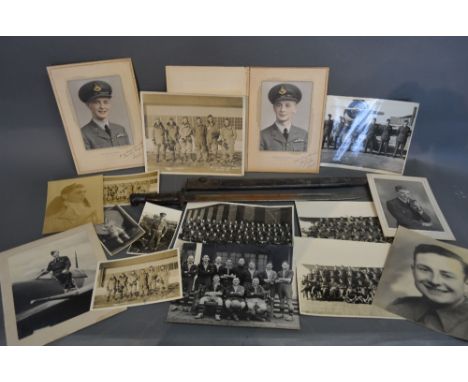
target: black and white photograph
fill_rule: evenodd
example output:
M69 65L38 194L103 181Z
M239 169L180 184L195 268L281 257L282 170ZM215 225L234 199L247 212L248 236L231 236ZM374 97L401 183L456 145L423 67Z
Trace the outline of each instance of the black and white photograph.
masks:
M181 271L183 286L183 298L171 304L167 318L168 322L194 324L235 326L286 329L300 329L297 298L295 269L292 247L288 245L272 245L260 246L253 244L230 244L222 245L216 244L184 243L181 247Z
M123 205L130 205L130 195L133 193L159 193L160 177L158 171L119 175L107 175L103 177L104 189L104 206Z
M105 260L105 256L91 223L22 246L2 253L0 259L1 267L2 297L8 345L39 345L46 344L107 317L89 312L96 268L98 261Z
M323 125L321 166L339 167L371 171L376 172L402 174L404 169L411 140L414 132L419 105L418 103L377 99L332 96L328 96Z
M246 101L244 97L198 96L169 94L156 92L141 92L142 106L143 131L145 138L145 165L147 171L158 170L163 173L241 176L244 172L245 120Z
M129 117L123 94L122 83L119 76L108 76L104 77L72 80L68 81L69 94L72 101L80 128L84 145L86 150L93 150L107 148L117 146L123 146L132 144L133 138Z
M320 147L322 130L323 112L325 107L329 69L324 67L320 68L280 68L251 67L249 82L249 121L247 157L248 159L247 170L252 172L301 173L318 173L320 165Z
M135 77L131 59L120 59L51 66L47 68L52 87L78 174L94 173L142 166L144 162L139 100Z
M280 245L292 245L294 234L294 206L266 206L232 203L207 202L209 203L188 203L180 224L177 236L176 247L180 247L180 242L193 242L209 244L250 244L265 245L269 244Z
M296 201L295 203L302 237L343 240L383 243L391 242L391 239L384 236L373 202L346 202Z
M169 249L175 235L182 213L181 211L146 202L140 217L139 224L145 232L145 234L131 245L126 253L135 255L146 254Z
M390 244L322 239L296 238L294 251L297 267L298 289L300 313L307 315L350 317L396 318L391 314L375 306L373 302Z
M388 256L375 298L375 304L392 313L436 331L455 337L468 340L468 249L441 242L403 227L399 227Z
M308 132L310 124L311 108L310 110L313 82L280 82L264 81L262 84L262 102L260 140L260 150L269 151L306 152L308 143Z
M419 177L391 176L367 174L370 189L384 234L389 237L395 236L396 231L399 226L405 227L427 235L436 239L451 240L456 240L432 192L431 188L427 179Z
M109 255L112 256L118 253L140 238L145 234L145 230L141 227L138 224L121 206L116 205L112 207L104 207L104 223L102 224L95 225L96 232L104 248Z
M127 307L158 303L182 298L182 289L179 253L178 248L151 254L116 260L102 261L98 265L91 307L92 310L111 309L118 307Z

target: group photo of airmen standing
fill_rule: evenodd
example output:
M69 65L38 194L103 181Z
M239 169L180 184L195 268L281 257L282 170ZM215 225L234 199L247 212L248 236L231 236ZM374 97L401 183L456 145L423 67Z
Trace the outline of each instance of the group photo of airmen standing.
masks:
M233 324L240 322L255 324L260 322L274 326L278 322L285 326L295 326L297 319L297 300L294 289L294 271L292 265L292 251L287 245L277 250L272 246L267 250L263 252L253 245L233 246L203 245L199 244L192 248L191 243L185 243L181 252L182 261L181 266L183 298L177 302L172 304L168 317L170 322L211 323L222 321ZM201 253L197 256L195 252L201 247Z
M241 153L236 152L236 141L242 138L242 117L226 117L209 114L202 116L157 116L153 124L148 126L147 136L152 141L157 163L166 163L191 166L207 165L232 167L241 165Z
M311 267L310 272L300 280L299 288L302 295L306 300L343 302L355 304L372 304L373 299L382 273L382 268L372 267L329 266L316 265Z

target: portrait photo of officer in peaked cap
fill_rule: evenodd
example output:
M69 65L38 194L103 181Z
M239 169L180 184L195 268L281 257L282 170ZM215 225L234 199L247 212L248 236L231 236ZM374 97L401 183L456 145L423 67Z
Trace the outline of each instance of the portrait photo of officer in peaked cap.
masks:
M90 150L128 145L130 144L130 140L126 130L122 125L116 123L110 122L109 118L112 107L113 88L108 82L101 80L87 81L79 88L78 95L79 99L84 103L91 113L91 120L85 125L81 127L81 132L86 150Z
M265 125L271 121L262 120L262 129L260 133L260 150L267 151L306 152L308 143L308 133L307 129L301 126L308 124L308 118L304 118L305 112L301 113L301 119L298 116L303 98L303 91L296 85L292 83L277 83L268 90L263 86L265 93L263 97L267 96L268 100L273 105L274 119L272 125ZM310 114L309 110L306 114Z

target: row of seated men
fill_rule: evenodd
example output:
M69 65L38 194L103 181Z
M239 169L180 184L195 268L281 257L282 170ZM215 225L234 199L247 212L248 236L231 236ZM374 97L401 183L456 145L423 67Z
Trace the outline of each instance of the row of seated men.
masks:
M279 319L283 318L290 322L293 318L294 308L292 300L292 283L294 275L287 260L283 262L281 268L278 272L273 270L273 264L270 262L266 264L266 269L260 272L256 268L256 264L252 260L246 267L244 258L239 259L236 267L233 267L232 259L227 259L225 264L222 264L222 258L218 256L212 264L208 255L204 255L200 264L196 265L191 254L182 265L183 291L184 296L179 305L173 305L172 310L180 309L192 312L196 319L203 319L208 308L212 307L215 319L219 321L223 318L229 318L236 321L240 319L266 321L273 317L273 301L277 294L280 301L280 313L274 317ZM193 302L190 307L190 298Z
M227 218L223 221L198 218L194 219L188 218L183 225L179 238L186 241L208 243L225 243L252 244L257 243L288 244L292 244L292 233L291 226L287 223L279 223L269 224L261 222L228 221Z
M349 303L358 303L371 304L383 269L377 268L348 268L347 270L343 269L317 269L305 276L301 282L302 286L301 292L306 299L325 301L343 301Z
M305 235L309 237L334 239L385 243L390 241L384 235L377 217L355 217L343 218L339 218L319 218L312 222L311 226L304 230Z
M123 272L118 274L112 274L109 278L106 285L107 295L107 301L120 301L124 299L148 296L150 295L164 292L168 290L169 286L168 279L169 281L168 271L163 272L160 274L156 272L153 266L151 266L147 269L142 269L138 271Z

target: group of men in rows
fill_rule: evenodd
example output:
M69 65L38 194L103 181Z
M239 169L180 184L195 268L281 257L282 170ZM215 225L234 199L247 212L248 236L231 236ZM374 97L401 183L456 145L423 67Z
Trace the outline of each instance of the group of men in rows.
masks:
M169 287L169 269L166 267L161 267L158 273L153 266L149 266L138 271L134 270L129 272L122 272L118 274L112 274L107 281L106 287L107 293L107 302L114 301L119 302L125 299L142 298L152 295L168 293Z
M130 184L126 183L106 185L104 188L104 202L107 203L128 202L129 195L133 193L145 193L149 192L151 183L148 179L148 181L136 181Z
M398 156L403 157L406 144L408 138L411 134L411 129L408 120L394 130L390 119L386 119L386 125L382 126L378 124L375 117L371 122L357 124L352 120L346 120L342 115L337 123L333 118L331 114L328 114L328 118L324 123L322 146L323 149L326 143L328 149L332 148L336 150L339 147L344 147L348 150L354 150L354 146L358 143L364 153L370 152L380 155L387 155L388 153L390 139L392 135L396 135L396 141L392 157ZM380 136L379 141L376 136Z
M308 274L303 277L302 284L303 287L301 291L305 299L321 301L340 301L348 303L363 304L371 304L373 300L382 272L382 268L368 267L364 268L344 267L325 267L317 266Z
M389 241L384 235L377 217L356 217L350 216L348 217L324 218L318 218L311 222L311 226L303 230L306 236L310 237L332 239L385 243Z
M178 125L172 116L164 126L161 118L157 118L153 126L153 131L152 138L154 143L157 163L161 160L167 161L180 162L186 164L191 164L194 158L197 162L203 161L206 162L217 162L218 153L227 165L232 164L234 158L235 144L237 137L236 127L232 125L230 118L224 118L222 124L218 125L214 118L211 114L206 117L206 123L204 123L201 117L196 117L194 127L189 121L189 117L183 117L180 125Z
M256 262L250 261L247 267L244 258L240 258L235 268L231 259L227 259L223 265L221 256L216 257L215 261L211 263L209 255L203 255L201 261L197 266L193 255L189 255L182 265L183 290L184 298L180 301L182 305L173 305L173 310L181 309L185 311L190 311L194 314L196 319L202 319L207 312L207 308L211 306L214 311L214 317L218 322L222 316L238 321L241 317L247 320L269 321L274 317L279 319L283 318L288 321L293 320L294 308L292 300L292 285L294 273L287 261L283 262L281 268L278 272L274 271L272 262L267 262L264 272L256 269ZM273 316L273 301L277 294L280 301L280 313ZM191 306L189 301L193 299Z
M204 243L210 243L227 244L231 243L244 244L267 244L269 243L279 245L292 243L292 233L291 226L287 223L269 223L250 221L235 221L208 219L198 217L194 219L187 218L182 228L179 238L186 241Z

